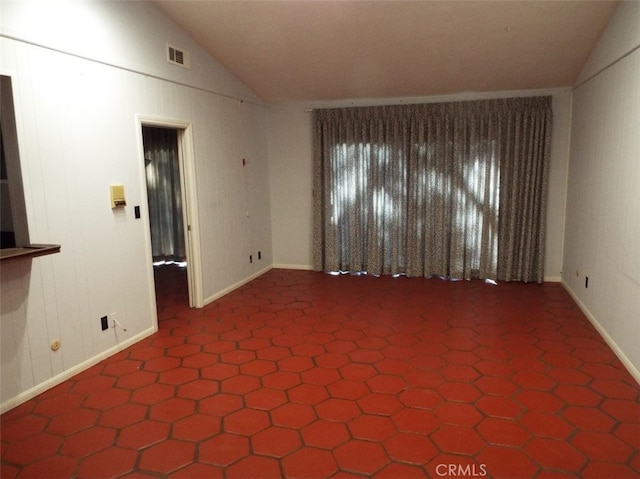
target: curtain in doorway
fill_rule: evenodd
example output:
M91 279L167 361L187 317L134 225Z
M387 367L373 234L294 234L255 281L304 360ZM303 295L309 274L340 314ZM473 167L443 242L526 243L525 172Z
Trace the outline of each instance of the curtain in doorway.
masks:
M152 253L154 262L163 261L169 261L181 262L186 260L184 230L183 221L177 131L173 129L150 127L144 126L143 131L143 139L151 231Z
M448 278L543 281L547 183L552 117L550 96L450 103L315 110L314 116L314 270L364 272L371 274L405 274L409 276L439 276Z

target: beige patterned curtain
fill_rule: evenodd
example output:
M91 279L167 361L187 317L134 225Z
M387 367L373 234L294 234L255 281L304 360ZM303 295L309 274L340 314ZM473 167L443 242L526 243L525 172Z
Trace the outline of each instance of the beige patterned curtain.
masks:
M547 176L551 136L551 96L466 102L318 110L314 111L314 270L323 271L364 272L375 275L439 276L448 278L543 281Z
M183 220L178 143L177 131L174 129L143 126L143 140L151 235L153 262L182 262L186 260L185 239Z

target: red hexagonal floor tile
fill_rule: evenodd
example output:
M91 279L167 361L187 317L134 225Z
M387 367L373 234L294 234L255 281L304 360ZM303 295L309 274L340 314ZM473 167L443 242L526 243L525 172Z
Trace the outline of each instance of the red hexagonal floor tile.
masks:
M318 420L302 428L301 432L303 440L306 445L326 449L332 449L344 443L350 439L349 433L346 427L343 423L324 420Z
M623 442L610 434L606 433L590 431L578 431L571 441L572 445L592 460L607 462L626 463L631 457L633 453L633 449Z
M51 397L46 397L38 402L34 410L36 414L43 416L53 417L77 408L83 403L84 397L78 394L64 394ZM91 394L84 404L90 403L88 407L92 407L98 409L108 408L110 406L120 404L119 400L123 397L122 402L124 402L128 396L128 392L121 390L106 389L106 390ZM100 402L101 395L108 397ZM112 398L113 404L111 402Z
M167 474L193 462L195 455L196 445L192 443L178 440L168 439L150 447L141 452L139 463L139 467L144 470L150 471L162 474Z
M227 433L222 433L212 438L200 443L198 447L198 455L199 461L225 467L250 454L249 442L249 438Z
M392 463L380 470L375 476L376 479L395 479L399 478L408 479L414 479L427 478L426 474L420 467L407 465L405 464Z
M52 435L44 432L12 443L5 448L3 447L3 453L2 457L4 461L21 465L26 465L48 457L53 456L59 447L63 440L61 437Z
M483 448L485 444L483 440L474 429L462 426L444 425L430 436L435 445L442 451L454 454L473 455Z
M201 413L210 414L216 416L224 416L233 411L240 409L243 405L241 396L222 393L219 393L198 401L198 409Z
M574 448L567 443L559 440L534 437L525 447L525 451L535 460L544 467L564 470L576 473L580 471L586 462L586 458Z
M116 430L110 428L98 427L92 427L69 436L65 438L64 442L60 450L64 455L78 458L88 456L108 447L112 445L116 437Z
M521 426L518 422L509 419L495 418L486 418L478 425L476 429L488 444L506 446L521 446L530 439L531 434Z
M81 462L77 470L77 477L98 478L117 477L134 470L137 457L137 452L129 449L117 447L110 447L87 457Z
M359 415L360 414L360 410L354 401L341 399L331 398L315 406L315 411L320 418L329 420L345 422Z
M163 356L161 357L155 358L144 363L144 369L148 371L155 372L161 372L176 368L180 366L180 359L176 357Z
M594 461L590 461L588 465L580 472L580 478L591 479L614 478L619 479L636 479L639 474L638 470L625 465L613 463L606 463Z
M561 417L553 414L535 411L527 411L520 419L520 423L538 437L543 437L559 439L566 439L574 432L574 428Z
M223 479L223 469L217 466L199 463L193 463L176 471L171 474L171 479L196 479L200 478L213 479Z
M247 408L243 408L224 417L223 422L223 427L226 432L249 436L258 432L266 428L270 425L269 415L265 411Z
M147 407L142 405L127 403L108 410L102 413L99 421L100 425L119 429L130 425L140 421L144 420L147 413Z
M445 382L445 379L439 371L415 370L403 375L403 377L408 384L414 387L425 388L432 389Z
M601 406L604 412L618 420L624 422L636 423L640 422L640 402L636 401L613 399L605 399Z
M436 430L439 426L439 422L435 415L430 411L420 409L404 408L392 416L392 419L399 431L406 432L410 432L428 434Z
M2 477L9 479L25 475L115 476L130 479L162 477L333 477L444 477L435 468L457 468L453 473L483 473L490 477L534 477L541 479L568 477L636 477L640 472L638 448L639 388L559 284L532 287L505 283L496 288L472 281L455 283L421 279L403 281L403 294L396 296L395 281L274 270L200 310L188 310L186 287L160 304L158 333L2 415ZM317 283L339 285L329 296L318 294Z
M149 416L152 419L169 422L174 422L189 415L193 414L195 407L195 401L174 397L154 405L150 407Z
M2 440L9 442L17 441L41 433L47 428L48 432L61 434L56 430L61 428L66 429L65 424L58 424L62 421L56 419L69 416L74 417L78 415L77 410L73 410L60 416L55 417L49 425L46 418L33 415L23 416L10 421L2 422L1 426ZM79 411L87 411L95 420L97 413L93 411L84 410ZM82 421L83 413L77 420Z
M111 388L115 384L117 379L115 377L111 377L99 375L97 375L78 380L75 384L72 389L75 393L76 392L84 394L89 394L95 392L100 391Z
M270 346L263 349L257 350L257 357L264 360L277 361L285 358L291 355L291 354L288 348L274 346Z
M348 426L353 438L380 442L386 438L396 433L396 427L392 420L388 417L376 415L361 415L349 421Z
M151 384L149 385L134 391L131 395L131 402L142 404L151 405L159 403L170 398L174 395L175 388L172 386L164 384Z
M356 440L352 440L338 447L334 451L334 455L340 468L350 472L361 474L373 474L381 469L389 463L389 459L385 450L380 444L372 442Z
M296 386L287 391L290 402L311 405L319 403L329 398L329 395L325 387L312 384L301 384L303 385Z
M443 402L443 398L434 391L428 389L416 388L411 388L400 393L397 397L405 406L414 408L425 409L432 409Z
M57 478L74 477L74 472L77 467L77 460L59 455L48 457L37 462L28 465L20 470L20 477L29 478ZM1 476L6 479L18 476L9 476L4 470L0 470Z
M393 395L378 393L372 393L357 400L357 404L365 413L385 415L389 416L396 413L402 409L403 409L403 404Z
M244 395L244 400L247 406L256 409L271 410L287 402L287 396L285 392L277 389L261 388Z
M260 387L260 380L256 377L252 376L239 375L225 379L221 383L220 388L222 392L233 394L239 394L241 395L257 389Z
M471 403L475 401L482 394L472 384L457 382L447 382L440 385L437 389L438 393L446 400L453 401L459 401Z
M333 454L329 451L312 447L303 447L282 459L282 466L285 477L293 477L303 479L329 477L336 473L338 469Z
M601 395L586 387L573 385L561 384L554 390L554 394L567 403L571 405L580 406L594 407L598 406L603 399Z
M513 419L519 416L523 409L520 405L511 399L497 396L483 396L475 402L476 408L488 416L495 417L509 418Z
M279 426L295 428L300 428L312 422L317 418L313 408L311 406L303 404L287 403L276 408L271 411L271 418L274 425Z
M259 337L253 337L240 341L238 345L239 349L244 349L253 351L257 351L264 348L269 347L271 344L269 340L265 338Z
M124 360L106 365L102 373L102 374L119 377L137 371L141 367L142 363L141 361L127 360Z
M221 423L220 418L214 416L203 414L194 414L178 421L173 424L172 429L172 436L176 439L198 442L211 437L219 433L221 428Z
M182 359L182 366L190 368L201 369L208 366L214 365L218 359L216 355L204 352L199 352L195 354Z
M120 388L130 389L134 390L153 383L157 380L157 373L141 370L130 373L118 378L117 382L117 386Z
M147 420L122 429L118 435L117 443L124 447L139 450L167 439L172 425L165 422Z
M407 383L401 377L383 374L379 374L365 381L371 391L379 393L397 394L408 388Z
M178 367L176 368L162 372L159 375L158 382L166 384L175 385L180 385L198 379L199 375L198 370L191 368Z
M437 455L438 451L434 445L425 435L410 433L398 433L384 441L384 446L390 458L397 461L420 465L424 464Z
M98 422L99 412L89 409L79 408L52 418L47 427L47 431L51 433L63 436L67 436L95 425ZM4 441L20 439L12 431L13 428L9 425L2 424L2 437ZM27 437L34 434L34 425L29 426L23 421L19 421L21 437ZM45 419L35 416L26 416L25 420L41 421L46 425Z
M367 364L352 363L342 366L339 370L341 375L345 380L364 381L376 375L377 373L376 369L371 365Z
M434 409L434 413L441 423L450 424L472 427L483 419L483 415L479 413L477 409L472 405L466 403L446 402Z
M297 373L286 371L277 371L267 375L262 378L263 386L269 388L285 390L302 383L302 381L299 374Z
M277 367L275 362L261 359L256 359L240 366L240 372L245 375L261 377L265 375L276 371Z
M475 383L476 387L486 394L493 395L503 396L507 397L512 395L519 387L512 382L505 378L492 376L481 376Z
M304 383L325 386L340 380L341 378L339 372L335 369L323 367L315 367L300 373Z
M526 478L535 477L539 469L538 465L519 449L508 447L503 447L493 446L485 449L477 455L476 459L478 463L484 465L484 469L486 477L507 478Z
M254 452L258 454L271 456L277 458L283 457L299 448L301 444L300 437L297 431L291 429L279 427L269 427L251 437L251 442Z
M218 383L216 381L200 379L196 379L196 380L180 385L177 390L177 396L187 399L199 400L217 393L219 389Z
M278 479L282 478L280 466L277 460L265 457L255 456L249 456L226 468L224 476L228 479L236 479L257 478L270 479L268 478Z
M89 395L82 405L85 407L104 411L125 403L128 401L131 394L129 391L122 389L108 389L103 391L95 392ZM65 410L70 410L71 408Z

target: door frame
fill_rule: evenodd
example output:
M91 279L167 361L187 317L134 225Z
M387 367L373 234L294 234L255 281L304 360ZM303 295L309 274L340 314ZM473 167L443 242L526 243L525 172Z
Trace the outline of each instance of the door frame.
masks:
M156 284L153 275L153 259L151 249L151 241L148 200L142 128L146 126L151 127L163 127L177 130L178 144L178 158L179 164L185 238L185 244L187 260L187 271L189 298L189 306L193 308L200 308L204 306L204 299L202 281L202 267L200 242L195 159L193 141L193 133L192 122L145 115L136 115L136 126L139 145L139 162L141 172L143 204L141 208L144 213L145 232L149 270L151 277L151 285Z

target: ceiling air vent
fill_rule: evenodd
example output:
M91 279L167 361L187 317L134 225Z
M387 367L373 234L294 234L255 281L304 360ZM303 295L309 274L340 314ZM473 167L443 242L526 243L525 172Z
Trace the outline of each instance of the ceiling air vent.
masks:
M170 45L167 45L167 61L172 64L180 66L186 68L190 68L190 62L189 53L183 50L181 50Z

